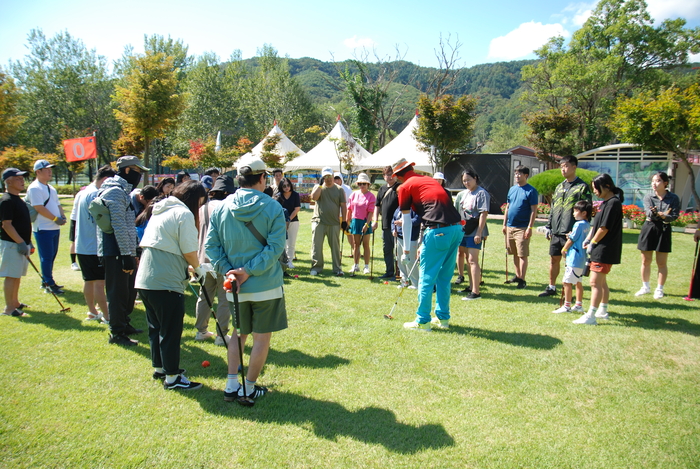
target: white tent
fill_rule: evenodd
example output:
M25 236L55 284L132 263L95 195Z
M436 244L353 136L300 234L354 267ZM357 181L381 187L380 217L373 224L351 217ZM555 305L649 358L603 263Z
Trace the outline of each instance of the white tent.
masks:
M281 137L275 148L274 152L284 158L289 152L296 152L300 157L306 154L299 148L284 134L275 121L273 128L271 130L266 137L277 136ZM254 158L261 158L263 150L263 146L265 139L263 139L249 152L241 156L235 163L234 167L237 168L245 165Z
M380 169L386 166L390 166L401 158L405 158L410 163L416 162L414 169L428 173L434 172L429 153L423 151L419 149L417 140L413 134L414 129L418 128L418 117L415 115L405 129L384 147L376 152L358 168L359 170L372 169Z
M347 141L351 149L353 165L352 172L357 171L358 168L363 166L365 160L370 159L372 155L357 143L342 125L339 120L330 133L315 147L305 154L287 163L284 168L285 172L305 169L310 170L316 170L320 171L323 167L331 167L335 171L340 171L341 165L336 148L339 140L343 139Z

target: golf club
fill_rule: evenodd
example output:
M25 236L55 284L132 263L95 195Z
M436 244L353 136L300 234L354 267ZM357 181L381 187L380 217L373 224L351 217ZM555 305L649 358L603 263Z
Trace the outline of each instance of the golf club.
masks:
M693 293L694 287L694 283L696 272L698 257L698 247L700 243L696 242L695 252L691 277L688 296L683 299L687 301L694 301Z
M342 271L343 253L343 249L345 234L345 230L342 229L342 226L341 228L341 236L340 255L340 261L341 269Z
M485 248L486 240L485 238L482 242L482 247L481 252L482 250L481 263L481 268L480 270L481 274L481 278L480 285L485 285L485 281L483 280L484 270L483 265L484 267L484 260Z
M237 397L236 402L246 407L250 407L254 406L255 401L246 395L245 382L245 368L243 360L243 353L241 339L239 332L240 330L240 308L237 290L238 285L236 280L236 285L233 286L232 292L234 300L235 330L237 336L239 357L243 383L243 396Z
M215 321L218 334L222 339L226 348L228 349L228 344L225 338L225 334L224 334L220 325L216 314L214 310L213 304L206 289L204 285L204 279L199 282L204 297L206 302ZM192 285L188 283L192 291L195 296L199 296Z
M394 311L397 306L398 302L401 297L403 293L407 288L405 287L400 289L400 292L394 304L391 309L389 314L385 314L384 317L386 319L394 319L393 315ZM416 258L413 265L408 274L409 279L411 275L416 266L419 262L419 258Z
M61 308L60 312L70 312L71 308L65 307L63 305L57 296L50 287L49 289L48 287L48 291L50 291L62 309ZM27 259L39 276L41 280L43 285L44 281L42 276L41 274L29 256Z
M506 234L505 243L506 243L505 250L505 275L506 279L504 283L507 284L512 283L509 279L509 270L508 249L508 239Z
M372 243L371 250L370 269L370 280L373 280L373 273L374 247L375 231L373 230L372 234L372 238L371 245Z

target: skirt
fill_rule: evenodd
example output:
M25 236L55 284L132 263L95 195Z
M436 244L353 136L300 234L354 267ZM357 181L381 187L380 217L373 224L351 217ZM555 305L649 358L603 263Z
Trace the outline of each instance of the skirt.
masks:
M672 248L672 231L670 225L662 222L644 221L638 241L637 249L641 251L671 252Z

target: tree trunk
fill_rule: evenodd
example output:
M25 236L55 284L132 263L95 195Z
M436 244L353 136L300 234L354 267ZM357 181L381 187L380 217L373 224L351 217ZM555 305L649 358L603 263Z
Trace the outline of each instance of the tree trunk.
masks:
M151 139L145 136L144 141L144 156L143 163L145 167L150 168L150 147ZM149 179L150 173L145 171L143 175L144 185L152 184L154 182Z
M696 210L700 210L700 197L696 189L696 179L694 171L692 165L689 161L686 153L678 153L678 155L685 166L689 172L689 176L691 184L691 190L693 195L695 207Z

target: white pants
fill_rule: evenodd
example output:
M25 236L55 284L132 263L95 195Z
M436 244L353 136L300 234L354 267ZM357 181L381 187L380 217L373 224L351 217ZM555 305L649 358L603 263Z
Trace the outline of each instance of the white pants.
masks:
M288 227L287 234L288 237L286 243L286 252L289 262L293 260L295 256L295 247L300 224L298 220L294 222L290 222Z
M418 245L418 241L412 241L411 240L409 250L411 262L409 265L405 265L401 260L403 253L406 249L404 247L404 239L396 236L397 254L396 259L397 257L401 277L404 282L410 280L412 285L417 287L418 285L420 270L420 266L418 265L413 269L413 265L416 260L416 257ZM410 272L410 278L408 277ZM411 272L412 267L413 271Z

